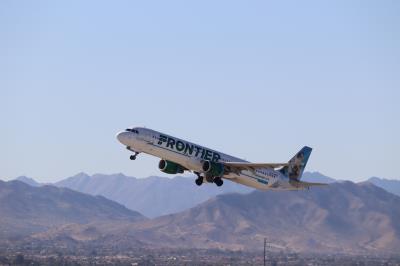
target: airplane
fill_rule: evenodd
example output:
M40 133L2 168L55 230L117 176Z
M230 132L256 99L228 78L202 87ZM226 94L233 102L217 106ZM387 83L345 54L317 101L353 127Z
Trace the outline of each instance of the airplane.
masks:
M116 137L128 150L135 153L129 157L134 161L139 153L145 153L160 158L158 168L163 172L169 174L174 174L183 173L186 171L193 172L198 178L194 181L199 187L204 183L214 183L218 186L223 186L223 179L228 180L260 190L295 190L308 189L313 186L322 186L327 184L304 182L300 180L307 162L313 148L305 146L291 159L286 163L253 163L178 138L153 130L142 127L133 127L118 133Z

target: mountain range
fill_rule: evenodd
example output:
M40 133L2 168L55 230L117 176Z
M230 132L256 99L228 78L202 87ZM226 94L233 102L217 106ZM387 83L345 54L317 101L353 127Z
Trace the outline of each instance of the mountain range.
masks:
M228 181L220 188L212 184L205 184L199 188L194 182L194 178L182 177L167 178L159 177L138 178L130 177L120 174L109 175L97 174L90 176L84 173L80 173L72 177L67 178L53 184L56 186L69 188L74 190L92 195L101 195L107 198L115 201L125 206L130 209L135 210L150 218L183 211L209 199L214 196L219 194L236 192L241 193L248 193L253 189Z
M255 191L245 194L233 193L218 195L188 210L151 219L146 219L141 215L103 197L87 195L64 188L48 186L33 187L18 181L0 182L0 224L2 241L7 241L5 246L25 246L41 248L46 245L64 248L77 247L90 250L128 249L141 247L162 248L217 248L231 250L262 250L263 238L267 238L267 248L272 251L295 252L363 254L383 253L398 254L400 250L400 198L370 183L335 182L326 187L315 188L308 191L267 192Z
M227 180L222 187L217 187L212 184L205 184L199 188L194 183L194 178L184 177L165 178L161 177L136 178L118 174L107 175L101 174L97 174L90 176L85 173L80 173L74 176L66 178L51 185L69 188L73 190L93 195L100 195L117 202L132 210L138 211L147 217L152 218L160 216L179 212L195 206L217 195L236 192L243 194L253 191L252 189ZM400 195L400 180L388 180L374 177L366 180L396 195ZM339 181L318 172L305 172L301 180L309 182L331 183ZM38 186L43 185L28 177L22 176L16 179L32 186Z
M390 252L400 252L400 198L377 187L370 183L355 184L351 182L339 182L323 188L316 188L309 191L287 192L267 192L257 191L244 195L234 194L220 195L202 204L181 213L164 216L131 226L136 235L150 235L152 239L160 237L157 241L172 243L179 246L190 246L198 248L257 249L261 248L264 236L266 237L269 247L278 250L305 252L348 253L385 251ZM145 236L142 240L147 241Z
M385 179L376 177L372 177L367 180L367 181L371 183L384 189L389 192L397 195L400 196L400 182L399 180L395 180Z
M322 174L318 172L304 172L304 173L301 179L303 181L309 182L324 183L332 183L337 181L339 181L335 179Z
M40 183L35 180L32 178L24 176L20 176L14 179L17 180L27 184L34 187L37 187L45 185L45 184Z
M131 222L147 219L144 216L102 196L93 196L78 192L65 188L59 188L47 185L38 187L34 187L19 181L10 181L8 182L0 181L0 239L9 237L14 238L22 237L34 233L41 232L67 224L87 224L95 222L106 222L110 221Z

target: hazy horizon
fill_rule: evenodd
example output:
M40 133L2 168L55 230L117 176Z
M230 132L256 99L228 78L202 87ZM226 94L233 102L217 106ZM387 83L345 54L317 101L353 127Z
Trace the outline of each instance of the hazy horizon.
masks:
M0 177L0 180L6 181L10 181L15 180L21 177L25 177L30 178L39 183L44 184L50 184L65 180L69 178L77 176L82 174L87 175L91 177L97 175L103 175L108 176L117 175L121 174L127 177L132 178L142 179L154 177L168 178L172 179L178 177L187 178L195 180L196 176L192 173L188 173L172 175L165 175L161 172L158 174L146 176L139 176L129 175L122 172L110 173L104 173L96 172L92 173L84 172L79 172L69 176L53 177L48 180L44 178L27 175L23 175L12 177ZM305 171L303 176L308 174L306 173L313 174L319 174L329 178L332 178L338 181L346 181L361 182L366 181L371 178L379 178L385 180L399 180L397 179L391 179L380 176L371 176L364 179L357 180L347 179L340 179L333 176L329 176L322 173L318 171ZM324 182L322 179L320 182ZM236 184L235 182L232 183Z
M114 138L117 132L134 125L142 125L229 154L255 162L286 162L304 145L314 148L305 171L317 171L334 178L358 181L374 176L399 180L400 93L400 3L387 1L336 2L304 1L271 2L257 1L245 2L209 1L198 3L174 1L170 2L74 2L27 2L4 1L0 3L0 58L0 118L2 122L0 144L0 178L8 179L23 175L35 178L41 182L54 182L56 178L72 176L79 172L96 173L123 173L129 176L144 177L153 175L164 176L157 168L158 159L142 154L133 162L129 160L130 153Z

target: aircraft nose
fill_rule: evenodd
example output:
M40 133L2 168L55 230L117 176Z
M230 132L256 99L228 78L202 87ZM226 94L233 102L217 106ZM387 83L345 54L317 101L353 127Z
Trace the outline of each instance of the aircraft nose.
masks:
M116 137L120 143L124 144L125 145L129 145L127 144L128 142L129 136L129 132L122 131L124 132L119 132L116 136Z

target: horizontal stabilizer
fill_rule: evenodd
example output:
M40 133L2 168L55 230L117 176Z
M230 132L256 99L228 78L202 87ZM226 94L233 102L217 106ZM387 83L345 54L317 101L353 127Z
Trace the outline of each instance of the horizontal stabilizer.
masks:
M286 166L289 164L287 163L258 163L238 162L224 162L223 165L240 171L240 170L244 170L255 171L256 169L265 168L270 168L272 169L281 167Z
M294 186L298 188L309 188L315 186L326 186L329 184L323 183L306 182L302 181L290 180L289 183Z

